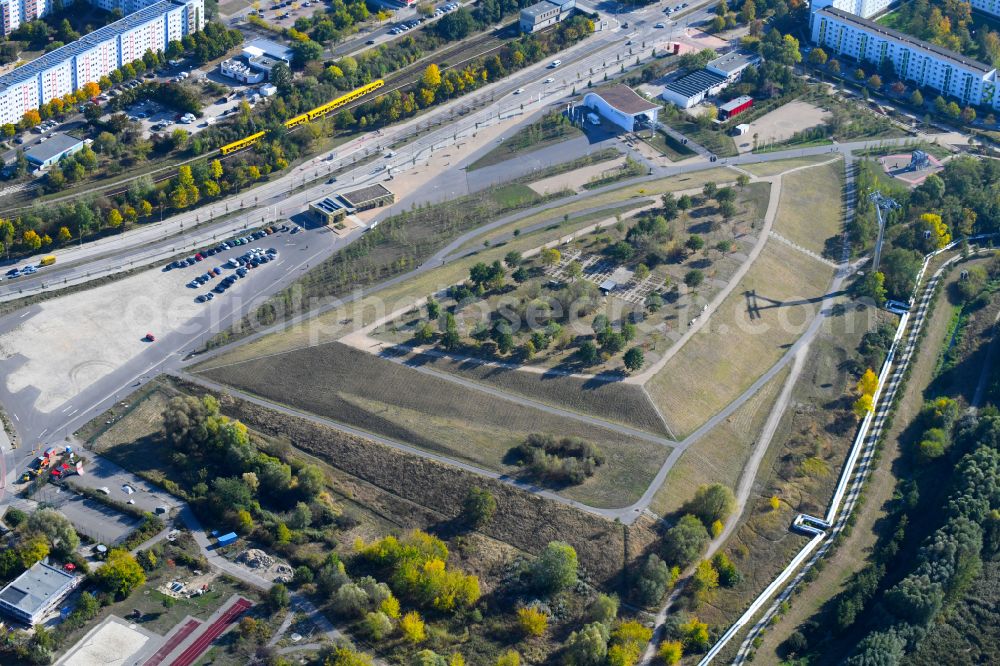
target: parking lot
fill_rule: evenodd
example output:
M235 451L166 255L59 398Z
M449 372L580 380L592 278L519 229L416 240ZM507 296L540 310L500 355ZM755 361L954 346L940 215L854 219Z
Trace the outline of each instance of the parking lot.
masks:
M144 511L155 513L159 507L166 507L169 511L181 505L179 500L162 489L146 481L106 459L86 452L87 460L84 466L84 476L70 476L65 483L71 487L95 489L106 488L108 497L113 500L124 503L129 503Z
M283 224L248 233L244 236L233 238L184 259L176 260L164 267L163 271L176 271L194 268L197 272L186 285L188 289L199 292L194 298L196 302L205 303L223 294L239 280L247 278L251 273L272 262L279 263L279 250L274 247L255 246L256 242L266 243L270 237L276 234L287 234L292 237L300 232L300 228L293 224ZM224 263L218 263L222 255L226 255L227 259Z
M34 499L58 509L73 525L77 532L95 541L109 546L113 546L125 539L127 535L139 525L140 520L95 500L84 497L69 489L54 485L47 485L35 493Z

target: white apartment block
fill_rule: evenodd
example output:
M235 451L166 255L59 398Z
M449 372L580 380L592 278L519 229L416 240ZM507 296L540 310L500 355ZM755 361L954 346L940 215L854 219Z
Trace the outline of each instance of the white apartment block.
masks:
M819 10L828 7L832 7L865 18L869 18L886 10L895 0L812 0L810 7L813 14Z
M845 56L854 61L865 61L879 64L888 58L901 79L938 91L944 96L954 98L965 104L1000 108L1000 95L996 95L997 77L996 69L991 66L876 23L832 6L828 6L813 12L811 17L812 41L832 54Z
M95 82L115 69L141 58L149 49L155 52L165 50L168 43L202 29L204 25L204 0L161 0L51 52L0 77L0 124L17 123L28 110L36 109L42 104L76 91L88 82Z
M73 4L75 0L0 0L0 34L7 35L23 23L32 21ZM85 0L91 4L107 11L119 10L126 16L155 4L161 0Z

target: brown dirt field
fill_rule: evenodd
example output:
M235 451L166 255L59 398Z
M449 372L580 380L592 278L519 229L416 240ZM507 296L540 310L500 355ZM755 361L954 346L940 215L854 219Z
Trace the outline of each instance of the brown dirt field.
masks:
M519 470L507 458L509 450L535 431L578 436L600 445L608 461L585 483L562 490L562 494L595 506L618 507L628 505L641 495L670 451L666 447L473 391L459 385L337 343L333 343L204 371L209 378L283 404L289 405L381 435L497 471L515 473Z
M699 486L717 482L735 488L752 446L769 415L772 407L788 376L789 370L786 368L772 379L739 409L690 447L677 461L651 503L650 509L662 516L680 509L682 505L693 497Z
M475 486L487 489L495 496L498 506L497 517L483 530L486 535L530 553L538 553L550 540L563 540L574 546L586 576L598 584L614 587L620 585L619 574L631 555L656 539L649 523L642 520L631 526L625 526L534 495L506 484L400 451L298 418L277 413L223 394L218 396L224 413L271 437L287 438L298 448L361 480L406 502L449 518L457 517L468 490ZM197 395L206 392L198 386L179 382L185 390Z
M818 303L798 303L771 308L765 298L783 302L822 298L832 278L832 268L773 238L766 245L741 282L720 305L707 324L685 344L644 387L678 438L691 432L743 392L757 378L776 362L805 329L817 311ZM760 317L751 321L748 314L746 291L757 292Z
M943 291L925 323L925 336L920 346L929 352L915 355L908 381L893 415L893 426L885 435L881 457L866 483L865 501L857 513L857 521L850 536L826 559L825 566L816 579L807 585L799 587L796 595L792 597L790 610L773 627L763 634L763 641L756 654L767 663L778 663L780 659L775 651L790 633L820 610L821 606L841 591L849 578L866 564L867 555L878 538L873 528L886 514L885 505L892 499L897 480L892 471L901 453L899 438L919 412L925 398L925 393L933 378L938 356L930 351L941 349L953 310ZM958 279L960 270L954 268L945 282L945 287ZM985 308L990 311L985 318L991 322L996 309ZM969 394L975 390L974 381Z

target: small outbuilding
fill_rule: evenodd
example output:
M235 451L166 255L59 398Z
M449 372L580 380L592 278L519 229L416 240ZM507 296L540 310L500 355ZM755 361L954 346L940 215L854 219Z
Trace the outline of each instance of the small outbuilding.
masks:
M347 214L347 210L343 203L332 197L325 197L325 198L312 202L309 207L309 211L312 215L320 224L327 225L334 224L343 220Z
M656 123L659 105L649 101L627 86L619 84L605 87L586 94L583 100L583 105L592 109L609 121L629 132L634 131L637 123L645 123L652 124Z
M724 120L732 118L749 109L753 106L753 98L749 96L744 95L733 99L719 106L719 119Z

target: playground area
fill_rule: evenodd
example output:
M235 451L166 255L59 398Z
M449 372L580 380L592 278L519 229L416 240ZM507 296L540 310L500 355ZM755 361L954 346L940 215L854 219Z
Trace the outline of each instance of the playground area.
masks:
M930 175L943 170L943 163L933 156L921 150L915 150L911 153L895 154L882 157L879 161L886 173L894 178L902 181L912 188L920 185Z

